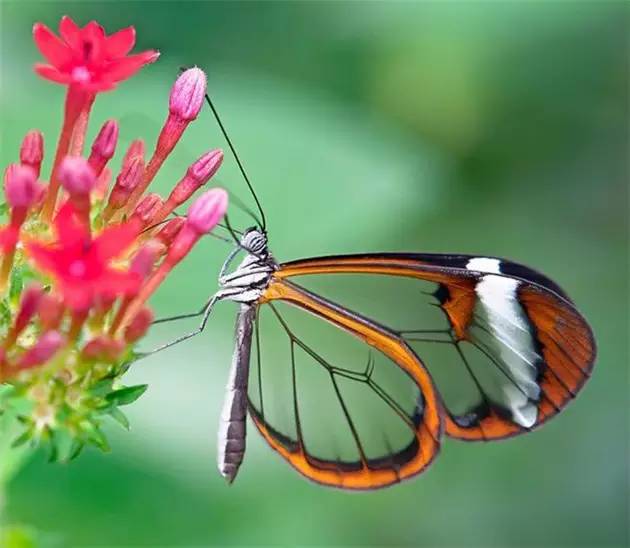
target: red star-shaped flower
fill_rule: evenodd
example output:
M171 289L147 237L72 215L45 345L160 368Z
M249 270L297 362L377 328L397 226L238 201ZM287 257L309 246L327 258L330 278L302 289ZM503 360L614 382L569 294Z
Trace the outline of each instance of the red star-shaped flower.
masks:
M137 236L137 230L129 224L117 225L106 229L93 239L86 226L81 222L72 205L68 202L61 209L54 222L57 240L53 245L34 241L26 244L26 252L39 268L49 273L54 279L66 305L76 311L87 310L97 297L109 298L136 295L141 283L141 277L135 272L119 270L112 267L111 262L130 246Z
M33 28L33 32L35 43L49 64L35 64L35 71L44 78L62 84L76 84L87 91L98 92L113 89L117 83L126 79L134 74L143 66L156 60L159 55L158 51L150 50L134 55L127 55L135 44L135 27L126 28L106 37L103 27L94 21L81 28L67 15L60 20L59 30L61 38L56 36L48 27L41 23L36 23Z

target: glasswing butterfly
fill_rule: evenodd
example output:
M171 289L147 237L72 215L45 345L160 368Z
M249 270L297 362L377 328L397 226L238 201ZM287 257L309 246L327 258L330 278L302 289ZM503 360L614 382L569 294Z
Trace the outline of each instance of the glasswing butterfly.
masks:
M230 483L235 479L245 453L247 414L266 442L300 473L319 484L350 490L367 490L389 486L423 472L436 456L444 435L467 441L494 441L529 432L560 412L577 394L591 374L597 350L591 328L565 292L552 280L529 267L499 258L455 254L375 253L321 257L278 263L269 250L264 211L209 95L205 96L260 213L260 218L246 208L257 225L237 234L226 216L226 226L236 244L219 273L219 291L196 313L161 319L155 323L202 315L200 327L150 352L156 352L196 335L204 329L214 304L225 299L239 304L234 351L218 433L218 468ZM245 254L239 265L229 270L239 254ZM307 288L309 279L317 289Z

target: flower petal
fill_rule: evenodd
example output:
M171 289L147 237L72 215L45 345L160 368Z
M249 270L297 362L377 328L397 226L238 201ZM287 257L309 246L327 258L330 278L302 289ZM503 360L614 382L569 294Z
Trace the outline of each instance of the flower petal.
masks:
M153 50L149 50L144 52L111 62L105 71L107 79L113 82L118 82L127 79L135 73L146 64L154 62L159 56L159 52Z
M40 269L49 273L54 273L58 265L58 259L59 251L48 245L41 244L37 242L27 242L25 245L25 249L27 254L37 265Z
M38 48L42 54L50 64L57 68L61 68L72 60L72 50L45 25L41 23L36 23L33 27L33 38Z
M63 16L59 25L59 31L61 36L68 45L74 50L79 50L81 43L80 34L81 30L75 22L68 16Z
M81 30L82 46L84 54L83 58L89 66L100 68L105 60L105 33L103 27L95 21L91 21Z
M84 91L97 93L107 91L109 91L116 88L116 84L106 79L101 79L96 81L91 82L87 82L81 85L81 87Z
M104 276L96 285L94 289L96 293L100 295L133 296L139 291L141 284L141 278L136 272L126 272L112 269L108 269Z
M106 56L110 59L121 58L127 55L134 46L136 38L135 28L131 26L116 32L110 36L105 38L105 50Z
M77 213L72 204L68 200L60 209L53 221L57 235L59 244L64 248L70 248L90 241L90 234L89 230L81 220L80 216Z
M121 224L107 228L94 239L90 252L95 254L99 260L104 262L119 255L133 243L138 234L134 227L129 224Z
M65 283L61 282L61 291L63 295L64 304L66 305L76 312L80 311L84 311L90 308L94 301L93 287L89 284L82 283L78 284Z
M61 72L57 69L51 65L47 65L38 63L33 67L36 73L43 78L56 83L65 84L69 84L71 81L71 77L67 74Z

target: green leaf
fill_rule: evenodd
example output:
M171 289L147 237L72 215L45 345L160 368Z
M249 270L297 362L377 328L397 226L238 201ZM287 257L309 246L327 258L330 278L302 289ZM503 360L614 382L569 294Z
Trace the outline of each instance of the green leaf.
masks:
M52 437L49 443L50 452L48 458L48 462L51 463L57 462L60 460L59 455L59 449L55 441Z
M116 407L114 407L109 410L108 414L125 429L128 430L130 429L130 425L128 419L124 413Z
M90 393L94 396L99 397L104 397L111 393L114 378L107 377L96 382L90 389Z
M127 405L134 402L145 392L149 385L144 385L138 385L123 388L110 393L106 397L107 401L114 403L118 406Z
M88 439L89 442L104 452L110 452L111 449L107 440L104 434L99 428L95 426L92 430L87 433Z
M67 458L68 461L71 461L77 458L80 454L85 446L85 443L81 441L75 439L73 442Z
M31 440L33 434L32 430L29 429L25 431L12 442L11 445L12 448L16 448L21 446L25 444Z

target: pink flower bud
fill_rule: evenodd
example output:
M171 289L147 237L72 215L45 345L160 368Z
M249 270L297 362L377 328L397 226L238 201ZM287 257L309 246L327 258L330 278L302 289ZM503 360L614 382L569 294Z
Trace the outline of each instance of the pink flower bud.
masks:
M145 335L152 323L154 317L152 311L146 307L140 308L140 310L131 321L124 331L124 337L126 342L130 344L134 343Z
M58 173L59 180L68 193L72 196L88 196L95 187L97 180L93 169L84 158L77 156L67 156L61 162Z
M42 327L45 330L57 329L61 322L64 311L64 304L58 296L51 294L44 294L41 299L39 306L39 316Z
M21 358L18 363L18 369L24 369L43 364L52 358L55 354L65 343L63 336L56 331L48 331L40 336L38 340L33 347L26 352Z
M25 165L12 164L5 170L5 193L8 204L13 208L28 208L40 201L45 190L43 186L37 182L35 169Z
M159 247L161 247L159 243L150 241L140 249L132 259L129 270L138 274L144 279L149 275L153 268L157 259Z
M187 225L189 226L199 234L204 234L210 232L223 217L227 209L228 203L228 193L223 189L217 187L206 192L193 202L188 211L187 220Z
M124 350L124 342L116 340L104 335L101 335L94 338L87 343L81 352L81 357L86 360L100 360L109 361L117 359Z
M167 256L164 262L171 268L186 256L201 236L211 230L221 219L227 210L228 196L226 190L215 188L208 191L198 198L190 207L186 221L169 248Z
M189 167L186 175L176 186L169 197L169 201L174 202L175 206L179 205L186 201L196 190L207 182L216 172L219 168L223 160L223 154L222 150L218 149L209 152L205 154Z
M127 150L123 159L122 165L122 169L137 158L141 158L144 162L145 149L145 145L143 139L137 139L132 142Z
M154 193L152 193L143 197L143 198L134 211L132 216L132 220L139 221L143 228L150 224L153 218L158 212L162 206L163 202L160 196Z
M203 104L206 91L207 82L205 73L201 69L194 67L183 72L178 78L172 88L169 103L169 108L170 112L181 120L190 121L196 118Z
M216 172L220 166L223 160L223 151L220 149L216 149L206 153L190 166L188 172L196 181L200 181L202 185L209 180Z
M19 310L9 336L8 339L10 339L12 344L37 312L43 295L43 289L41 285L37 283L31 283L25 290L21 298Z
M108 208L115 210L120 208L127 204L132 193L138 186L142 180L145 165L142 157L135 157L129 162L124 164L121 172L118 176L109 198Z
M116 185L130 194L138 185L142 179L142 177L144 170L144 162L142 157L134 157L130 162L125 165L117 178Z
M184 177L179 181L170 194L164 205L160 211L156 216L155 221L160 222L170 215L178 206L187 201L190 197L216 173L222 162L223 158L223 152L218 149L209 152L205 154L189 167Z
M169 246L173 241L182 228L185 223L185 218L181 217L178 217L168 222L164 227L160 229L156 236L159 241L166 246Z
M118 123L114 120L108 120L101 128L93 144L90 156L88 160L89 164L97 175L102 171L107 162L114 154L117 142L119 130Z
M28 132L23 140L20 150L20 164L31 167L35 172L37 177L39 176L44 153L43 134L38 131L35 130Z

